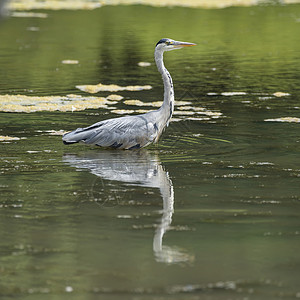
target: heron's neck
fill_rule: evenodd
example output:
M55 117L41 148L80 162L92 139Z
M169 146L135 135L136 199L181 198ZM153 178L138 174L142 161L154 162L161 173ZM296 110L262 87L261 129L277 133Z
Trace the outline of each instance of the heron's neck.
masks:
M172 79L170 74L166 68L165 67L163 61L163 52L156 50L155 51L155 60L158 70L162 75L162 77L164 85L164 100L162 105L160 109L159 110L161 113L162 118L164 123L168 125L169 121L171 118L174 108L174 92Z

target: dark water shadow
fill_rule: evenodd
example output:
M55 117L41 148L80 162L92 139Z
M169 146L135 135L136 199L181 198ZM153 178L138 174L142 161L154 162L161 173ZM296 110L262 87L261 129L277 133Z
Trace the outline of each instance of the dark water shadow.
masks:
M153 253L157 262L172 264L188 262L192 260L193 256L188 254L186 251L175 246L172 247L163 245L163 238L165 233L171 229L172 218L174 211L174 191L173 184L167 171L166 172L157 155L143 149L139 151L125 151L103 150L98 152L94 151L90 151L79 155L69 154L63 156L63 162L77 169L87 169L91 173L95 175L100 182L96 180L93 184L93 188L91 192L91 196L97 201L97 194L93 189L98 190L100 185L103 190L110 181L124 183L131 188L144 187L156 188L160 190L160 194L163 202L160 221L156 224L156 228L153 240ZM107 199L115 203L120 199L117 191L109 192L112 194ZM129 188L126 193L131 193Z

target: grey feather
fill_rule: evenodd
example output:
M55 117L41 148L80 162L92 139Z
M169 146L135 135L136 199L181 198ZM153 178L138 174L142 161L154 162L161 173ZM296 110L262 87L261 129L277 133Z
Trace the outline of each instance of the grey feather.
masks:
M69 143L84 142L85 144L122 149L129 149L137 145L141 148L155 141L157 131L154 125L151 121L151 116L138 115L136 116L129 116L111 119L96 123L86 128L79 128L63 136L63 141Z

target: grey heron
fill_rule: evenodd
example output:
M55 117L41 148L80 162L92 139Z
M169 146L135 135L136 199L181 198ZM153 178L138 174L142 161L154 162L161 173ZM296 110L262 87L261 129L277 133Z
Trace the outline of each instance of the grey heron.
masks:
M163 52L178 49L185 47L197 45L193 43L177 41L167 38L162 38L156 45L154 55L157 67L162 76L164 87L164 98L162 106L157 110L138 115L120 117L101 121L85 128L78 128L71 132L65 134L62 139L64 144L71 144L81 142L90 145L95 145L107 148L122 149L129 149L129 150L142 148L152 143L156 143L161 135L165 127L169 124L174 108L174 92L172 79L170 74L164 65L163 58Z

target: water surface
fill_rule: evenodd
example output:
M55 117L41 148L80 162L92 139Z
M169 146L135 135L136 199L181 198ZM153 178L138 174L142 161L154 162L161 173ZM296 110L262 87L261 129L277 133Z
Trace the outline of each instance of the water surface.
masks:
M189 111L202 108L207 112L220 113L216 118L207 115L174 115L179 121L170 123L159 144L140 151L113 151L94 149L81 145L63 146L58 131L85 126L116 115L109 109L91 109L71 112L51 111L24 113L0 113L1 135L20 138L10 142L1 142L0 259L0 294L2 299L270 299L295 299L300 296L299 221L300 182L299 131L299 33L300 6L265 6L211 10L180 8L156 8L144 6L125 6L105 7L92 11L46 11L47 18L10 18L0 23L0 95L55 96L75 95L90 96L74 86L87 84L152 85L152 90L117 92L125 98L114 105L119 110L130 109L134 111L140 107L125 104L125 100L136 99L148 103L161 100L163 91L160 77L153 63L153 47L160 38L166 37L198 43L197 47L166 53L164 61L174 79L176 100L191 102ZM139 67L138 62L151 62L151 67ZM78 64L63 64L62 60L77 60ZM96 96L107 97L110 92L99 92Z

